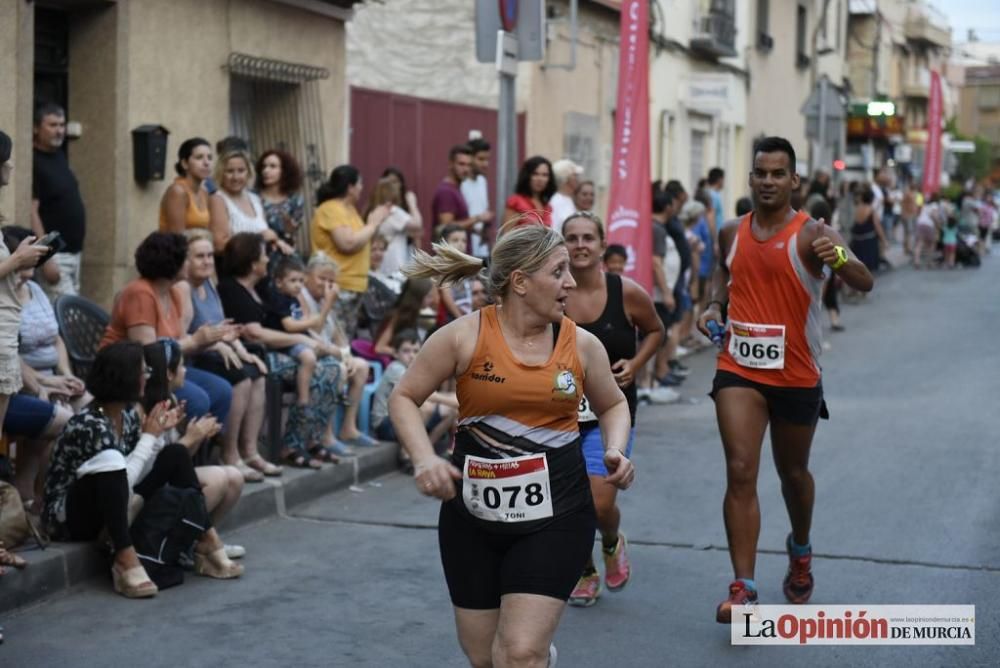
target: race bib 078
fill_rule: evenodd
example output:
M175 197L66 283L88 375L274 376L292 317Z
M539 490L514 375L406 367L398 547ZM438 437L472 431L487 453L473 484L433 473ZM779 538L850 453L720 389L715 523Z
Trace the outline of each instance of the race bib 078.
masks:
M463 474L463 500L468 511L477 518L488 521L509 523L530 521L547 518L553 515L548 466L545 453L507 459L487 459L466 455Z
M589 401L585 395L580 400L578 407L578 423L598 422L598 418L591 408Z
M783 369L785 353L785 325L768 325L730 321L730 334L728 350L734 361L744 367L760 369Z

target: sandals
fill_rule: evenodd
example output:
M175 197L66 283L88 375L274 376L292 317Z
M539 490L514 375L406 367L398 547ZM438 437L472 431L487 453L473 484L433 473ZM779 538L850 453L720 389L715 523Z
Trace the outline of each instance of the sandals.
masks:
M259 455L256 455L244 461L244 464L248 467L257 471L268 477L276 477L282 475L282 467L272 464Z
M113 587L116 592L127 598L147 598L155 596L158 592L158 587L150 579L144 568L140 565L123 571L115 564L112 568Z
M338 464L341 460L335 448L333 447L315 446L309 449L309 454L314 458L326 463Z
M196 574L217 579L231 579L240 577L244 571L243 566L232 561L226 554L225 548L221 548L206 554L195 552L194 561L194 570Z
M18 569L23 569L27 566L27 562L23 558L16 554L8 551L3 547L3 543L0 541L0 567L5 566L11 566Z
M259 470L250 466L245 462L241 461L236 464L236 467L242 475L245 482L262 482L264 479L264 474Z
M380 442L364 433L360 433L356 436L349 439L342 439L343 442L349 446L365 448L378 446Z
M291 466L298 468L302 468L316 470L322 468L322 461L312 458L308 453L303 450L289 450L283 455L283 459Z

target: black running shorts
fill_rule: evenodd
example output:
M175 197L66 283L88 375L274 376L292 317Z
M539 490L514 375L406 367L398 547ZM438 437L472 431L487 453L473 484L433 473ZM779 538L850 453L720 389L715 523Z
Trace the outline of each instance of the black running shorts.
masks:
M596 525L596 517L592 504L554 520L541 529L528 534L493 533L459 513L451 504L461 503L461 499L441 504L438 533L442 563L453 606L469 609L499 609L502 595L517 593L542 595L566 601L576 584L593 550Z
M822 383L812 388L794 388L766 385L749 380L731 372L721 370L716 373L709 396L715 400L719 391L727 387L744 387L757 390L766 399L770 420L776 419L799 425L815 425L820 418L829 420L829 415L823 395Z

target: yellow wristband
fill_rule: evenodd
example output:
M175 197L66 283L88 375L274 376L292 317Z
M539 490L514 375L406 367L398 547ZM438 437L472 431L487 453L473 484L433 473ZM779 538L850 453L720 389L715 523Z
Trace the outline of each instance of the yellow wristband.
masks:
M849 256L847 250L842 246L837 246L833 247L837 255L837 259L831 266L832 270L837 271L849 262Z

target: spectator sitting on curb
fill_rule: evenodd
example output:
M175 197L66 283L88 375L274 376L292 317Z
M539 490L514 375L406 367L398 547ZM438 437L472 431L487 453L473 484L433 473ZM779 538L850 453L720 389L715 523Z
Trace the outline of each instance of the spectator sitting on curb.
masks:
M325 442L331 443L338 441L344 444L366 446L376 445L376 441L358 429L357 418L369 372L369 365L367 361L352 354L349 341L331 311L325 319L311 320L309 332L321 341L331 346L334 356L339 356L347 388L347 400L338 438L334 439L332 418L328 423ZM318 251L310 260L306 268L305 280L299 295L299 303L303 318L308 321L322 313L321 305L329 285L336 292L336 277L338 268L335 262L323 253ZM350 449L345 448L341 455L353 453Z
M395 351L395 359L384 372L375 393L372 411L372 421L375 426L375 433L382 440L397 441L398 439L388 415L388 398L419 351L421 344L421 338L415 329L407 329L399 332L392 338L392 345ZM440 455L446 450L447 444L441 446L445 436L449 435L457 416L458 402L454 393L434 392L420 407L421 414L431 442ZM400 454L400 463L408 473L412 473L413 469L408 456L401 449Z
M135 405L144 395L146 378L142 347L138 342L124 341L106 346L97 353L87 384L94 401L70 421L55 447L45 487L45 506L42 518L51 537L57 540L91 541L106 529L113 547L114 558L112 573L115 591L131 599L154 596L158 590L140 563L129 533L129 523L138 513L144 498L148 498L165 485L200 488L190 456L182 444L173 444L157 449L159 437L178 423L179 411L163 402L154 406L145 419L141 418ZM223 545L214 529L208 528L195 546L195 570L200 574L224 579L241 576L243 569L225 556ZM142 476L151 460L152 468Z
M149 414L159 402L169 401L172 407L179 405L173 391L182 386L185 373L183 355L176 341L165 338L144 346L144 356L150 375L147 381L142 403L145 411ZM244 484L243 474L238 467L231 465L197 466L195 470L212 522L216 525L235 506L241 495ZM192 455L207 440L218 434L222 426L214 416L207 415L187 422L183 430L179 429L182 423L160 436L160 447L173 443L181 443ZM238 545L224 545L226 556L232 560L245 556L245 549Z

